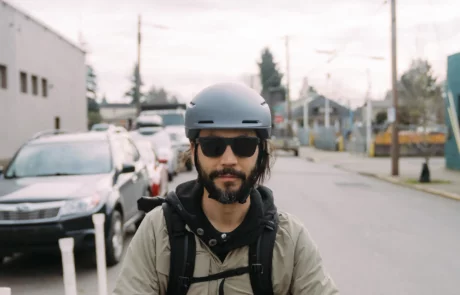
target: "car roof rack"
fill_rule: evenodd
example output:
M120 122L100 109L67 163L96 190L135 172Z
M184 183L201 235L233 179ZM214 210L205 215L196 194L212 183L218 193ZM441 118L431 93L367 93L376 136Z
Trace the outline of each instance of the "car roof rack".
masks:
M49 129L51 130L46 130L38 132L32 136L28 141L33 140L44 137L49 136L57 135L62 134L68 134L69 132L65 130L59 129Z

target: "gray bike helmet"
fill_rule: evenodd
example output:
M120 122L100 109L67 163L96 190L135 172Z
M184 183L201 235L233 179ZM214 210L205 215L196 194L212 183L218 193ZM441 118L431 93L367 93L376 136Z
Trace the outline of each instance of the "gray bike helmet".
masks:
M206 88L195 96L188 106L185 115L185 126L186 136L191 140L196 139L201 129L248 129L255 130L261 139L266 139L270 137L272 124L270 108L262 96L252 89L242 84L234 83L219 83Z

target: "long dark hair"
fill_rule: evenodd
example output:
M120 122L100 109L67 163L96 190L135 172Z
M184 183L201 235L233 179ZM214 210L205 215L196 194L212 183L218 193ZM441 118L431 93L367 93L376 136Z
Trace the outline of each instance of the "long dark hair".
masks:
M275 152L274 147L269 140L262 140L259 145L259 153L256 165L256 175L255 173L256 184L261 185L265 182L265 180L269 179L271 175L271 168L275 161Z

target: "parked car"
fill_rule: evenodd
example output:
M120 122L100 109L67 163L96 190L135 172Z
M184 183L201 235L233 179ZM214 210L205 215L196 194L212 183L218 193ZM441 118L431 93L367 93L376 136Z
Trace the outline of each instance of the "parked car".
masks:
M137 210L137 200L148 193L150 182L146 168L135 145L131 140L122 134L107 132L88 132L84 133L54 134L44 134L28 141L20 148L6 168L0 181L0 258L19 252L59 251L58 240L64 237L74 237L74 252L89 251L95 255L95 231L91 216L96 213L105 213L105 233L107 266L116 265L120 260L124 250L124 233L126 228L141 221L145 213Z
M146 162L147 168L150 178L151 183L150 196L165 196L168 192L168 173L167 168L164 164L160 163L152 145L150 141L144 140L137 140L135 143L140 153L142 159Z
M168 178L171 182L177 173L179 169L179 165L178 152L174 147L168 133L164 129L163 127L143 127L136 130L129 132L130 136L135 140L142 139L150 141L152 144L160 163L164 164L167 168L168 172Z
M184 167L188 171L192 171L193 167L192 161L189 153L190 147L190 142L185 133L185 126L168 126L164 129L169 135L172 142L173 146L178 152L179 166L180 168Z
M136 118L136 120L135 129L139 129L145 127L164 127L163 121L161 116L155 115L143 115L141 114L140 116Z
M127 132L126 128L120 126L112 125L114 124L101 123L97 123L99 124L95 124L91 127L91 131L96 132L109 132L120 133Z
M140 116L144 117L155 116L159 116L162 118L162 122L163 126L185 126L185 110L181 109L160 109L156 110L151 110L141 111Z

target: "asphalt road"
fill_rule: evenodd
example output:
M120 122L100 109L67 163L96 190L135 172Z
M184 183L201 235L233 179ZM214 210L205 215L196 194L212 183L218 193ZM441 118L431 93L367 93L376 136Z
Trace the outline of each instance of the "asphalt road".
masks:
M304 222L320 249L327 269L343 294L433 295L432 294L455 295L460 294L459 278L460 274L460 233L460 203L336 169L324 164L313 163L288 156L279 156L272 172L272 177L266 184L275 192L275 199L279 209L288 211L298 216ZM12 288L12 295L30 294L51 295L64 295L61 271L62 267L60 256L34 257L29 256L18 258L0 267L0 286L8 286ZM77 281L79 294L97 295L97 271L85 265L83 260L77 259ZM109 291L113 288L119 269L119 265L108 269ZM171 188L176 184L194 177L194 173L183 173L176 178Z

